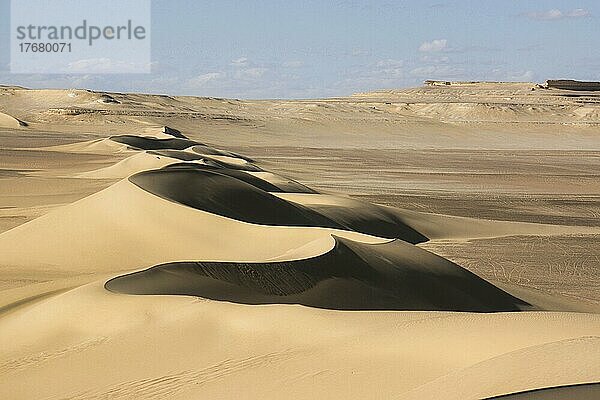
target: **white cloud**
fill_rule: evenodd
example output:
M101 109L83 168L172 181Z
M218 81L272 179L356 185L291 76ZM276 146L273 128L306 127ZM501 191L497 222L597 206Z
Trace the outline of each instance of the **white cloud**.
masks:
M291 61L287 61L282 63L282 66L286 68L299 68L303 66L304 66L304 62L295 60Z
M404 75L404 69L403 71L404 62L403 60L387 59L377 61L372 69L368 71L361 72L359 75L366 77L370 79L379 79L383 82L391 79L396 80L402 78Z
M225 77L227 75L221 72L213 72L209 73L203 74L189 80L189 84L196 87L201 87L205 86L211 82L213 82Z
M447 49L447 40L445 39L436 39L429 42L425 42L420 45L419 50L421 52L438 52Z
M568 18L578 18L587 17L591 15L589 11L581 8L577 8L569 11L564 11L564 12L559 9L551 9L546 11L536 12L530 12L525 14L528 18L539 20L558 20Z
M391 59L383 59L370 64L368 69L363 66L349 68L343 75L343 79L336 84L330 87L333 91L332 95L338 94L351 93L379 89L401 87L406 85L406 74L404 70L405 63L403 60Z
M239 79L256 79L262 77L267 70L266 68L262 68L256 67L254 68L250 68L242 69L236 72L235 77Z
M67 70L74 72L82 72L88 70L93 67L97 67L102 69L107 68L112 68L112 61L107 58L97 58L95 59L83 59L68 63Z
M498 67L492 69L485 74L486 79L501 81L533 82L537 81L536 80L536 75L534 71L530 70L514 70Z
M510 80L526 82L529 82L534 81L535 75L533 71L529 70L525 71L519 72L509 75Z
M402 68L384 68L386 69L376 70L378 71L373 71L371 75L384 77L387 78L400 78L404 76L404 72Z
M567 13L566 14L567 17L574 18L587 17L591 15L591 13L587 10L579 8L577 9L575 9Z
M376 63L376 66L382 68L399 68L403 66L405 61L401 60L387 59L385 60L381 60Z
M458 67L447 65L427 65L423 66L417 67L410 71L410 75L417 77L426 78L447 78L456 77L462 75L464 71Z
M450 60L448 56L427 55L424 55L420 57L420 61L425 63L444 64L449 62Z
M362 49L353 49L350 53L351 56L356 57L363 56L367 56L371 54L372 53L368 50Z
M91 73L95 74L104 73L135 73L148 71L150 72L151 63L138 63L107 58L93 58L91 59L83 59L71 62L62 70L59 72L64 73Z
M247 66L249 61L247 57L240 57L231 61L231 65L239 67L242 67Z

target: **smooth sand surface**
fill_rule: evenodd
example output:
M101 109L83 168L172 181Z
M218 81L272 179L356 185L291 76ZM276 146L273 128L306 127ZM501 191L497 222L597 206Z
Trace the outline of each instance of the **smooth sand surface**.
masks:
M80 173L76 175L78 177L96 179L121 179L142 171L158 168L180 162L179 159L147 151L145 151L133 155L113 165L95 170Z
M530 84L476 84L363 93L346 98L292 101L248 101L68 90L30 90L2 87L0 127L0 341L0 397L14 399L141 399L320 398L477 399L494 397L543 399L558 395L593 400L600 377L600 304L598 276L600 169L597 132L600 121L596 105L582 104L562 91L532 91ZM28 126L6 126L3 114L29 122Z
M28 125L24 122L8 114L2 113L0 111L0 127L5 128L9 128L13 129L23 127L21 126L26 126Z
M434 398L450 396L458 389L459 398L476 398L535 388L593 381L598 378L598 334L600 320L596 315L540 312L498 313L487 314L431 312L344 312L285 305L251 306L204 300L181 296L135 296L110 293L98 282L44 300L1 318L0 328L10 347L2 349L2 380L0 394L14 398L50 397L83 398L198 398L231 398L241 393L250 398L292 398L323 397L362 398L379 397ZM66 375L70 376L68 383L56 384ZM21 382L37 382L31 386Z

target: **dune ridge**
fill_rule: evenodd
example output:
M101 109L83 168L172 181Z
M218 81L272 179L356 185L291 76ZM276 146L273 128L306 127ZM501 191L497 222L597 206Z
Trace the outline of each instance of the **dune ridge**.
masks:
M599 228L485 220L398 209L326 192L328 187L301 184L311 172L310 153L294 146L348 146L375 151L395 147L529 148L534 144L555 148L598 148L594 128L598 123L595 92L576 97L558 90L534 91L530 84L482 84L476 83L361 94L346 98L293 101L251 101L83 91L33 91L10 87L9 103L0 97L4 112L33 122L25 132L47 139L67 132L85 142L34 149L46 157L66 157L78 153L103 154L89 159L95 170L81 173L81 166L61 169L60 176L72 182L89 182L105 189L0 234L0 263L5 274L11 271L38 279L0 292L0 339L8 345L0 348L0 398L141 399L253 398L270 399L342 398L471 399L565 394L592 399L584 390L597 387L600 320L595 307L581 308L519 286L490 281L424 248L427 242L528 235L598 234ZM553 174L594 179L593 153L581 164L555 167ZM297 157L303 174L284 177L293 168L279 168L282 175L262 169L275 166L279 150ZM346 186L360 181L351 170L342 170ZM406 164L401 172L416 177L422 169ZM439 170L451 173L454 159L440 163ZM452 175L439 174L436 183L454 183ZM238 154L254 146L252 157Z
M163 149L182 150L186 149L195 145L200 145L201 143L192 140L175 137L173 138L157 138L149 136L123 135L119 135L115 136L111 136L109 139L115 142L124 144L135 149L144 150L159 150Z
M109 280L104 287L118 293L139 294L188 295L247 304L300 304L314 307L344 310L420 310L488 312L493 311L515 311L526 308L529 304L512 296L464 269L442 258L399 240L381 244L366 244L336 237L334 248L322 256L294 261L270 263L229 263L183 262L163 264L149 269Z
M161 168L164 170L183 170L188 171L193 169L210 171L226 175L249 184L261 190L271 193L316 193L315 191L295 181L270 173L264 173L260 172L243 170L238 168L232 168L227 165L222 165L213 163L209 160L196 156L203 163L174 163Z
M412 243L424 242L427 238L399 220L390 221L372 211L365 218L351 218L350 216L325 210L319 211L280 198L252 184L250 179L238 180L231 174L222 174L219 169L207 170L183 164L176 167L139 173L130 177L129 180L141 188L165 199L208 212L254 224L292 226L313 226L337 229L346 229L386 238L399 238Z
M0 252L4 263L16 267L84 273L135 270L170 261L181 260L240 261L291 260L320 255L330 250L334 244L332 234L371 243L390 240L345 230L324 228L255 225L210 213L160 198L124 179L97 193L0 234ZM260 246L247 246L258 238L264 243ZM137 250L142 242L141 252Z
M158 168L182 161L177 158L173 158L163 154L151 151L143 151L132 155L110 166L94 170L76 174L75 176L81 178L106 179L121 179L142 171ZM187 162L201 161L201 157L196 160L192 159Z

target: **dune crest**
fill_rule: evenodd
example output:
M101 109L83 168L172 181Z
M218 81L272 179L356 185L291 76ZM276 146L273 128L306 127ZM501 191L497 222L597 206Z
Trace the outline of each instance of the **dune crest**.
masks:
M391 214L379 213L371 210L364 213L362 217L354 218L346 213L316 208L312 209L296 203L289 202L258 187L256 181L261 179L250 176L244 179L236 179L240 174L221 173L219 168L210 170L180 163L177 167L139 173L129 178L131 182L143 189L160 197L197 209L249 223L265 225L288 226L310 226L352 230L366 234L387 238L398 238L413 243L427 241L426 237L399 220L391 218Z
M322 256L294 261L269 263L240 263L180 262L164 264L142 271L114 278L105 283L106 288L115 292L133 294L189 295L217 300L248 304L300 304L313 307L343 310L411 310L487 312L496 311L517 311L530 305L512 296L464 269L440 257L399 240L380 244L366 244L336 237L334 248Z
M181 160L150 151L143 151L133 155L110 166L96 170L80 173L75 176L82 178L109 179L122 179L139 172L154 169L181 162ZM189 160L189 162L194 162L194 160Z
M142 189L125 179L100 192L64 207L59 208L34 220L0 234L0 251L6 264L24 268L37 267L55 271L90 272L130 271L176 260L196 260L258 262L270 260L290 260L310 257L326 253L335 245L331 234L370 243L378 243L390 240L344 230L325 228L256 225L217 215L163 199ZM247 246L254 240L263 241L263 246ZM141 242L144 248L137 252Z
M150 136L122 135L117 135L115 136L111 136L109 139L115 142L124 144L134 149L141 150L159 150L164 149L183 150L201 143L192 140L175 137L162 138L158 138Z

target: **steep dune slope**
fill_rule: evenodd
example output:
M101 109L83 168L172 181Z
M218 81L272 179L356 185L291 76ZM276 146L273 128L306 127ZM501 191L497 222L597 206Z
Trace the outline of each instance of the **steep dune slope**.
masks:
M379 309L410 310L499 311L515 311L530 305L495 287L477 276L442 258L399 240L388 243L369 245L336 237L336 243L332 250L321 256L300 260L271 263L231 263L183 262L163 264L147 270L115 278L106 283L106 289L122 293L137 294L190 295L224 301L251 304L301 304L314 307L347 310L374 310Z
M177 167L139 173L129 178L132 183L158 196L190 207L242 221L257 224L283 226L313 226L337 229L345 229L387 238L399 238L412 243L422 242L427 238L398 220L384 220L385 215L377 215L374 211L369 214L370 219L361 224L360 221L333 214L327 215L301 205L289 202L261 189L245 180L240 180L229 174L221 174L219 169L201 169L197 166L181 164Z
M167 261L197 259L207 260L258 261L277 259L297 259L321 254L332 248L334 241L330 234L373 242L381 242L387 240L335 229L324 229L308 227L278 227L250 224L177 204L160 198L138 187L127 180L123 180L107 189L13 229L0 235L0 251L3 255L3 263L16 266L78 271L118 271L148 267ZM246 244L258 238L264 242L262 246L250 246Z

